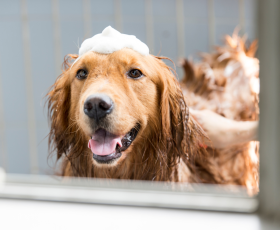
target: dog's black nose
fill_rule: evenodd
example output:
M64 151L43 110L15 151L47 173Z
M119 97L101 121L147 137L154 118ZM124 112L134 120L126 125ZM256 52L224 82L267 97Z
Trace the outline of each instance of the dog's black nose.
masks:
M106 115L111 113L113 109L113 102L109 96L105 94L92 94L94 95L90 95L86 100L84 104L84 113L91 118L95 119L97 121L106 116Z

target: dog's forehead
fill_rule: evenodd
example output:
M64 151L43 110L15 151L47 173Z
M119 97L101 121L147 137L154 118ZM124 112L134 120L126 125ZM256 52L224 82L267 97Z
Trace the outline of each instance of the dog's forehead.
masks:
M131 49L125 48L123 49L115 52L111 54L100 54L92 51L85 54L81 58L80 63L82 63L90 67L106 67L106 68L110 67L112 68L122 66L124 67L129 66L145 66L150 58L149 56L144 56L133 50Z

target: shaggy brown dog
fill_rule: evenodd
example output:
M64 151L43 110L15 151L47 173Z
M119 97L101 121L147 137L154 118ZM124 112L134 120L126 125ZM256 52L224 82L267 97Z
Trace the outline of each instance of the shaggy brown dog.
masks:
M181 83L186 102L190 107L198 110L209 109L227 118L239 121L253 121L258 120L259 112L258 102L259 72L259 61L254 57L257 47L256 40L247 50L245 44L245 39L238 37L236 31L232 37L226 36L226 47L217 47L216 52L212 54L204 54L202 62L195 65L185 59L183 65L185 72L185 76ZM253 194L258 191L258 168L259 164L258 147L258 142L253 141L248 143L221 149L213 149L209 147L207 150L212 154L216 167L220 170L223 184L233 184L247 186L249 193Z
M63 157L62 176L68 176L131 179L162 181L180 181L216 183L220 181L219 170L215 169L207 152L203 147L204 132L190 116L179 84L169 68L161 59L163 58L150 55L144 56L130 49L123 49L110 54L101 54L90 52L84 55L70 68L70 61L76 59L79 55L69 55L64 63L65 71L57 80L48 94L48 104L51 126L49 142L58 159Z

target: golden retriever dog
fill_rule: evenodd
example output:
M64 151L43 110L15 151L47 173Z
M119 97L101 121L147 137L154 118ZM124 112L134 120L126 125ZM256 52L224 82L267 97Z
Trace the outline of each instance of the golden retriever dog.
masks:
M185 71L185 75L181 83L186 102L191 108L199 110L207 109L215 112L225 117L238 121L253 121L258 120L259 114L259 108L258 104L259 100L259 61L254 57L257 47L257 43L255 40L247 49L245 45L245 38L240 38L235 30L232 37L226 35L226 45L223 47L217 47L216 52L209 54L203 54L203 59L200 63L194 64L188 60L184 60L183 67ZM246 186L250 194L255 194L258 190L258 177L259 158L258 151L259 147L258 142L253 141L245 144L220 149L206 148L211 153L210 157L214 160L217 170L220 170L223 184L232 184Z
M84 177L130 179L160 181L189 182L221 183L221 177L204 146L203 142L206 137L202 129L189 114L179 83L169 67L160 59L167 59L150 55L143 56L131 49L125 48L110 54L101 54L94 52L89 52L79 58L71 68L71 62L77 59L79 55L68 55L64 62L64 72L56 81L47 96L51 128L49 136L50 149L63 161L61 175L65 176Z

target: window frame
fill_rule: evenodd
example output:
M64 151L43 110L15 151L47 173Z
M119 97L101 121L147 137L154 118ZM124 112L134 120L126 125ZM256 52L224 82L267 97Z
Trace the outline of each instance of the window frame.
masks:
M9 174L0 176L0 198L40 200L102 204L157 207L203 210L225 211L240 212L244 213L257 211L258 215L264 223L271 221L277 222L280 218L280 201L279 197L280 185L279 174L280 176L280 155L278 149L280 149L280 143L279 139L280 133L280 103L279 105L280 92L278 88L280 85L280 48L280 29L279 25L280 19L280 15L277 11L280 7L280 1L270 0L265 1L258 0L258 27L259 49L258 54L260 61L260 111L261 109L259 135L261 144L260 149L260 194L256 197L249 197L240 187L235 187L238 193L226 193L226 188L222 186L217 187L204 185L197 185L196 192L192 191L192 187L183 187L173 184L169 188L165 183L135 182L115 181L111 180L110 183L100 180L90 181L87 179L75 179L71 182L65 178L63 182L45 176L15 175ZM116 193L122 198L112 199Z

